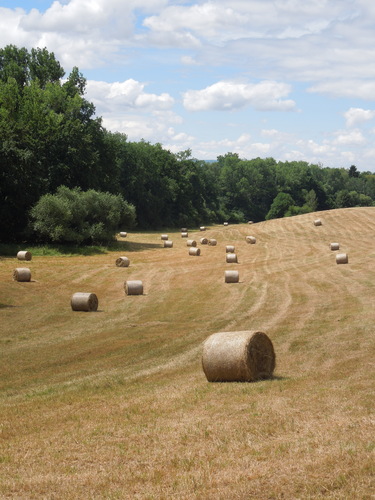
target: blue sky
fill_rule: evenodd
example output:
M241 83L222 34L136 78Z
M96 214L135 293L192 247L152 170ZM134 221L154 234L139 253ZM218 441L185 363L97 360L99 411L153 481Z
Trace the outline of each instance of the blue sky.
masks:
M87 79L87 98L93 102L107 129L124 133L133 141L144 139L152 143L159 142L173 153L191 148L194 158L210 160L228 152L237 152L241 158L272 157L278 160L302 160L324 166L349 168L354 163L360 171L375 171L375 2L368 0L215 0L208 1L160 0L6 0L0 0L0 46L44 47L53 52L68 74L75 65Z

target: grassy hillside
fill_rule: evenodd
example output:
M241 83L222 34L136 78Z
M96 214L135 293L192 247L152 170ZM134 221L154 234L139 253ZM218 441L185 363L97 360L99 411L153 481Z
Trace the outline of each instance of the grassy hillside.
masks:
M374 499L374 440L375 208L357 208L328 211L248 225L213 226L204 233L189 231L189 238L216 237L218 246L200 245L200 257L189 256L185 241L176 230L168 233L174 248L163 248L159 233L129 233L122 250L87 256L35 256L25 264L7 256L0 260L0 498L63 499L313 499ZM207 383L201 367L202 342L214 332L259 329L271 337L276 353L275 378L254 383ZM73 292L96 292L100 307L96 313L72 312L69 302ZM128 279L143 280L144 296L125 296L123 283ZM11 280L15 267L30 267L33 282L19 283ZM349 254L349 264L337 265L329 243L340 242L340 251ZM235 244L239 264L225 263L225 244ZM240 283L224 283L224 270L235 269L240 272ZM115 259L123 254L130 258L130 268L116 268ZM257 244L246 244L245 235L255 235ZM312 224L318 216L323 226Z

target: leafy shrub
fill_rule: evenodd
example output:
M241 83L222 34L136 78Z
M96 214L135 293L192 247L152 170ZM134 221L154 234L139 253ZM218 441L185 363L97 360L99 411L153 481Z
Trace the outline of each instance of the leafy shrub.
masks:
M100 192L93 190L83 191L79 188L70 189L65 186L60 186L55 194L49 194L42 196L30 212L33 230L43 239L54 242L66 242L79 244L84 243L106 243L112 240L117 230L121 227L131 228L135 223L135 210L134 206L126 202L121 195L116 195L105 192Z

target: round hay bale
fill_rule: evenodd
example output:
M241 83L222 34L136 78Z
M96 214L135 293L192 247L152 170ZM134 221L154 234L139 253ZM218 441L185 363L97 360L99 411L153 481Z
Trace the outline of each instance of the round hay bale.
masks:
M200 226L200 231L206 231L206 227L204 226Z
M124 285L126 295L142 295L143 293L143 285L142 281L138 280L133 280L129 281L126 281Z
M31 272L29 268L16 268L13 273L13 280L17 281L18 282L30 282L31 278Z
M314 219L314 225L317 226L321 226L322 224L321 220L320 219L316 219L315 221Z
M186 228L181 228L181 232L183 233L184 232L188 232L188 229Z
M187 238L188 236L188 232L182 232L181 235L182 238Z
M235 253L227 253L226 256L226 262L229 263L236 263L238 262L237 258L237 254Z
M165 241L168 240L168 235L166 234L162 234L161 236L161 240Z
M199 256L200 254L200 249L196 247L190 247L189 250L189 255L195 256Z
M348 254L344 253L341 253L336 255L336 263L339 264L347 264L348 262Z
M192 247L196 247L197 245L197 244L196 240L187 240L187 246Z
M127 232L120 232L120 237L124 238L127 237Z
M98 307L98 299L95 293L89 293L77 292L72 295L71 300L71 307L73 311L81 311L90 312L97 311Z
M203 246L204 245L208 244L208 239L204 237L202 238L200 238L200 242Z
M333 251L335 251L339 250L340 246L339 243L331 243L330 245L330 249Z
M225 271L225 283L238 283L239 281L239 273L240 272L231 270L229 271Z
M234 253L235 251L235 246L233 245L227 245L226 248L226 253Z
M129 267L130 261L127 257L123 256L116 259L116 266L119 267Z
M217 240L215 239L209 239L208 241L208 245L211 246L216 246L217 244Z
M223 224L224 226L228 226L230 224L228 222L224 222Z
M249 382L272 377L276 362L275 354L272 342L265 333L258 331L237 331L233 332L222 332L216 333L207 338L203 346L202 363L202 367L206 377L209 382Z
M248 224L253 224L253 222L254 221L250 220L249 219Z
M168 241L164 241L164 248L172 248L173 246L173 242L169 240Z
M255 244L256 242L256 238L253 236L246 236L246 242L250 244Z
M17 259L20 260L30 261L32 260L32 256L31 252L27 251L19 251L17 254Z

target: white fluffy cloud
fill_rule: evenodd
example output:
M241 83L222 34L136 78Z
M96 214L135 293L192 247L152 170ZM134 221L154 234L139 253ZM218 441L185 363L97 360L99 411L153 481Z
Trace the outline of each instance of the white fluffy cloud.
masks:
M270 81L265 81L255 84L238 83L227 81L221 81L201 90L189 90L183 94L183 103L186 109L190 111L224 110L233 110L242 108L247 106L251 106L258 110L290 111L295 110L295 101L282 99L290 93L291 89L287 84Z
M347 127L352 127L359 124L372 120L375 116L375 110L367 110L360 108L351 108L343 114L345 118Z

